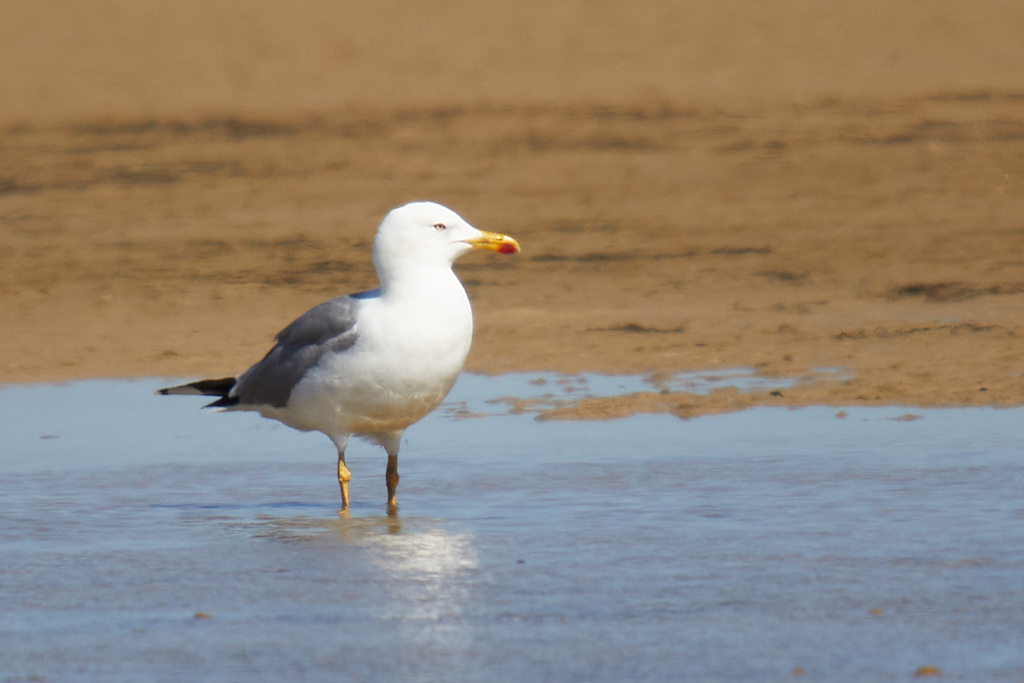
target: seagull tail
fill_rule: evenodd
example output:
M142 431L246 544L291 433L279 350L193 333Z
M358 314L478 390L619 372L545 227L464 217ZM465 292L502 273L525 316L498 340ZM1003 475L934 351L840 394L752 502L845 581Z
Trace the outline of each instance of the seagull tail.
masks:
M160 389L157 393L161 395L197 395L216 396L220 398L204 407L224 408L237 405L239 401L237 397L231 397L230 392L236 383L236 378L230 377L220 379L202 380L182 385Z

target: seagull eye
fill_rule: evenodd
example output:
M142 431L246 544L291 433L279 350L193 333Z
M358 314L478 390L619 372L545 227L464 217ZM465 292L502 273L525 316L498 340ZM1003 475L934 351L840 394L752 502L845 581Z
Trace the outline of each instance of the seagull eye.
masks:
M433 228L438 231L442 231L446 229L448 227L443 223L437 223L433 225Z

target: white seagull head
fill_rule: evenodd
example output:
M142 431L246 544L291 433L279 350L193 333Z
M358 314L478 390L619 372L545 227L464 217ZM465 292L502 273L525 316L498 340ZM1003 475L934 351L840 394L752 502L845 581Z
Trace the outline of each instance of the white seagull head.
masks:
M520 249L518 243L508 236L478 230L450 209L434 202L413 202L391 210L379 226L373 248L373 259L382 282L392 273L429 268L449 268L458 257L474 249L492 250L507 254L517 253Z

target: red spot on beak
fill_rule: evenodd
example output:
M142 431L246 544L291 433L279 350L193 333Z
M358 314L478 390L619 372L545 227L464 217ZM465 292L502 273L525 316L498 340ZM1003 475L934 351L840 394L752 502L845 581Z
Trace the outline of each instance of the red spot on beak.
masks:
M517 249L515 245L510 243L503 243L498 246L497 252L504 254L511 254L516 253Z

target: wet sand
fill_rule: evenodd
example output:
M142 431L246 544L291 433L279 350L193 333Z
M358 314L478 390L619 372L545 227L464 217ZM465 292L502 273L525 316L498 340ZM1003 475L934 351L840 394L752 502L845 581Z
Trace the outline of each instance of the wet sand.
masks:
M789 2L740 19L734 6L695 5L685 18L654 2L624 19L610 6L535 22L469 8L444 16L445 57L421 58L434 14L407 16L378 64L371 44L386 32L379 16L347 15L345 37L327 37L342 19L319 5L298 16L269 3L254 4L233 33L222 28L232 4L172 6L160 27L131 12L78 18L61 3L15 4L22 28L35 26L40 59L8 22L0 55L7 79L0 101L0 382L28 382L100 377L221 375L236 373L263 354L277 330L308 307L328 297L375 286L368 250L376 224L389 207L423 197L447 203L479 227L514 235L525 248L520 258L472 255L457 266L476 307L477 331L468 369L483 372L536 371L637 373L750 366L765 375L800 375L817 368L846 368L851 377L772 392L657 393L583 401L563 417L603 417L641 410L691 415L762 405L1020 405L1024 398L1024 78L1018 69L1024 48L1007 33L1022 13L1016 4L989 2L968 10L946 2L914 12L871 3L835 15ZM76 40L60 40L60 28L77 22ZM120 33L134 37L128 48L109 37Z

